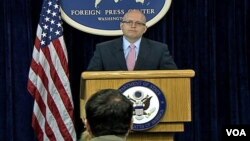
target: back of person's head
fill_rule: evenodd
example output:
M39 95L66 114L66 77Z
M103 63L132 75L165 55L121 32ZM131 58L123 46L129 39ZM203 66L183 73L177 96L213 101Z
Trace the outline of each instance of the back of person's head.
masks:
M98 136L107 135L112 135L125 136L131 128L133 112L133 107L132 102L125 97L119 90L111 89L105 89L97 92L93 95L90 98L87 102L85 107L87 123L90 129L89 129L92 135L96 137Z

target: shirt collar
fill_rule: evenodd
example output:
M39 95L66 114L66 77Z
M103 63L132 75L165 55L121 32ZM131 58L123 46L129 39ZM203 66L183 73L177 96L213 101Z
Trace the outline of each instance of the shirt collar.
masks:
M123 49L125 50L129 47L131 43L123 36ZM139 38L134 44L138 50L140 48L141 38Z

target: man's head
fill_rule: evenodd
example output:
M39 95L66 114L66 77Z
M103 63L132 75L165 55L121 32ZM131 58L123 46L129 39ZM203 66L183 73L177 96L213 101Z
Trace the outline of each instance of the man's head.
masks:
M123 19L120 25L121 31L122 29L123 34L127 40L131 43L133 43L138 40L138 39L142 37L142 35L146 32L147 28L146 23L146 18L144 14L139 10L135 9L131 10L129 10L123 17Z
M86 122L86 125L88 130L92 136L113 135L125 136L127 134L131 127L132 123L133 109L133 105L119 90L111 89L105 89L97 92L93 95L90 98L87 102L85 107L87 124Z

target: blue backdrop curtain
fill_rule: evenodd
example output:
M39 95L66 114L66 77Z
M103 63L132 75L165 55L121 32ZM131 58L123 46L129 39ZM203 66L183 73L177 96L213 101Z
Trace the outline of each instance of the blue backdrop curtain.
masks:
M185 124L185 132L176 134L176 141L220 141L224 126L232 124L250 124L250 34L250 0L245 0L173 0L170 9L164 18L149 29L145 36L168 44L171 52L177 64L180 69L195 69L196 75L192 80L192 122ZM26 87L34 40L40 12L41 8L42 0L2 0L0 6L0 96L0 141L36 141L31 124L31 120L33 104L33 99L27 91ZM86 68L95 48L95 44L104 41L115 38L110 36L108 37L93 35L79 31L64 23L64 31L65 40L68 51L70 71L70 79L76 113L75 112L77 132L81 132L81 120L79 117L79 97L80 75Z

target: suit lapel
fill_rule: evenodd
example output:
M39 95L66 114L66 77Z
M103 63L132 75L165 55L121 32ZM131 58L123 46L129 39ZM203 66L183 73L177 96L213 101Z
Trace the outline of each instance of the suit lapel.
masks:
M145 38L142 38L140 45L140 49L139 52L135 66L135 70L138 69L139 69L143 68L144 64L148 61L145 60L147 60L147 56L150 51L150 47L147 42Z
M127 70L126 61L124 56L123 47L122 38L120 38L116 40L115 41L112 48L111 49L113 50L111 50L113 54L115 57L115 58L119 64L122 70Z

